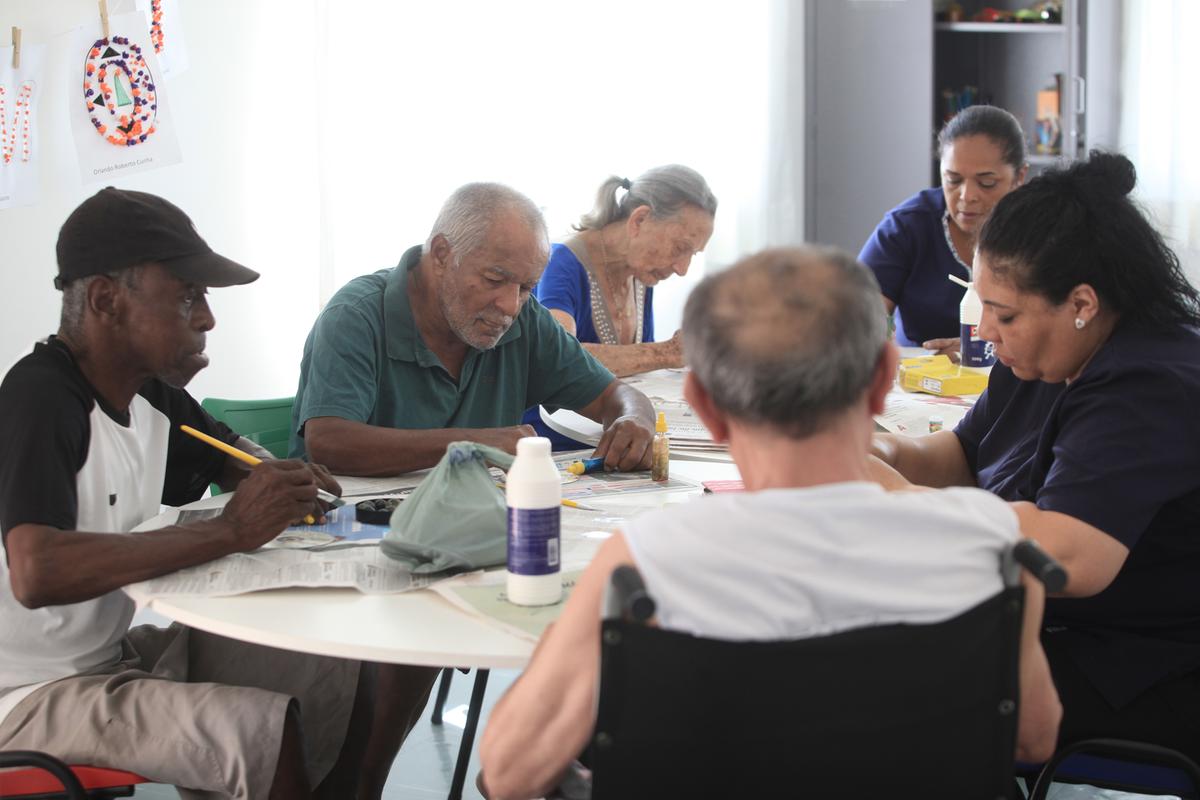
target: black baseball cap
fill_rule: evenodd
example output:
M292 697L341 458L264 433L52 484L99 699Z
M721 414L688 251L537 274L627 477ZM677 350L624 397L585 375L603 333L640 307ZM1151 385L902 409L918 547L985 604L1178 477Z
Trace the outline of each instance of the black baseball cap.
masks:
M214 252L200 236L190 218L179 208L165 199L149 193L122 190L109 186L85 201L73 211L61 228L56 248L59 273L53 282L60 291L71 280L149 263L159 263L177 277L187 282L210 287L220 287L250 283L260 274Z

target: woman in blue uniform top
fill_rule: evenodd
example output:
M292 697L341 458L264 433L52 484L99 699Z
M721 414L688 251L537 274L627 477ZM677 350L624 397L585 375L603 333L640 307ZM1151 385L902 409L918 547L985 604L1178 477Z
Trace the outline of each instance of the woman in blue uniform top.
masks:
M552 247L550 260L536 290L536 296L562 326L618 377L656 369L683 367L683 355L678 333L662 343L655 340L652 287L673 275L685 275L695 254L703 250L712 234L717 201L701 174L683 165L668 165L651 169L632 181L612 175L599 188L594 209L580 219L574 236ZM542 424L536 408L527 411L524 421L553 440L557 449L580 445L551 432Z
M1090 161L1047 173L1000 200L980 235L975 263L976 286L984 308L979 336L994 343L997 360L986 391L958 428L919 439L876 438L876 453L911 482L929 485L977 484L1012 502L1025 531L1062 562L1071 576L1062 597L1047 599L1043 641L1064 707L1060 742L1094 737L1119 737L1151 741L1200 758L1200 467L1200 301L1175 256L1127 195L1136 183L1133 165L1120 155L1093 153Z
M970 282L973 255L979 230L996 203L1023 182L1027 171L1024 134L1017 120L1009 112L994 106L971 106L946 123L937 137L942 186L919 192L888 213L861 250L858 258L872 270L880 284L888 314L894 313L897 344L923 347L948 354L959 350L958 306L965 291L946 277L950 273Z

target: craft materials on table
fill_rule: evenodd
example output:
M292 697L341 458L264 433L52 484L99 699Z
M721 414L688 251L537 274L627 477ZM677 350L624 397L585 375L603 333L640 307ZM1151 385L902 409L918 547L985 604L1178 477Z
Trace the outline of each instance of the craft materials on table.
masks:
M898 373L898 382L903 389L945 396L979 395L986 388L989 377L988 371L961 366L953 362L947 355L927 355L914 358L906 358L901 361Z
M576 477L567 471L572 464L582 460L580 456L587 455L591 451L572 451L553 454L561 473L576 480L563 486L563 499L578 502L582 501L590 504L600 499L644 492L688 490L700 490L700 484L688 478L669 478L664 481L654 481L649 471L622 472L597 470Z
M292 526L268 546L251 553L236 554L139 584L135 592L140 596L225 596L277 588L335 586L351 587L366 593L400 592L427 587L444 576L414 575L401 563L383 553L379 545L389 526L357 522L353 504L329 511L323 524ZM680 476L659 484L650 479L648 470L636 473L602 472L578 476L565 472L566 465L590 456L590 451L576 451L554 455L565 493L589 499L589 505L564 497L563 505L573 509L560 517L560 560L562 572L569 588L572 573L582 570L607 538L631 518L669 503L687 501L688 496L679 490L699 491L700 483ZM423 472L388 478L359 478L336 476L344 496L406 498L425 476ZM145 522L139 530L152 530L176 523L186 523L219 515L231 495L203 499L188 509L172 510ZM505 569L488 572L504 591ZM636 505L626 496L650 492ZM522 609L504 601L511 609L539 613L538 607ZM608 500L600 507L592 500Z
M581 475L592 472L603 470L604 466L604 458L600 457L574 461L566 467L566 472L576 475Z
M668 435L668 429L664 412L660 411L657 415L655 432L652 442L652 455L651 478L657 482L666 482L669 477L669 464L670 442Z

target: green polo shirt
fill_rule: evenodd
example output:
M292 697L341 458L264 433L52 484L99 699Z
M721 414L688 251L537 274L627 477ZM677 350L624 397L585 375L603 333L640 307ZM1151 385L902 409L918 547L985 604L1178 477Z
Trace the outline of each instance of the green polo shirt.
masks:
M409 271L418 265L422 252L419 246L406 251L397 267L356 278L338 291L319 316L305 343L293 414L290 456L304 457L303 426L313 417L335 417L386 427L413 429L504 427L519 424L525 409L542 404L578 410L596 399L615 377L579 345L533 296L526 301L512 326L491 350L470 349L457 382L451 377L435 354L426 346L415 326L406 286Z

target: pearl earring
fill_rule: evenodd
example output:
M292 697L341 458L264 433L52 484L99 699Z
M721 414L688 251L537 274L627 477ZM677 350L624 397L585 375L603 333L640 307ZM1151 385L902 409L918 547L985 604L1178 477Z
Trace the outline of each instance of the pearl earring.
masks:
M1074 321L1075 328L1078 330L1082 330L1086 324L1085 320L1077 317Z

